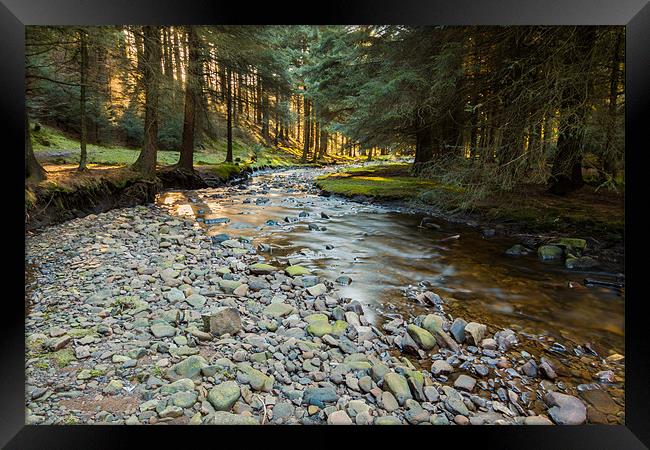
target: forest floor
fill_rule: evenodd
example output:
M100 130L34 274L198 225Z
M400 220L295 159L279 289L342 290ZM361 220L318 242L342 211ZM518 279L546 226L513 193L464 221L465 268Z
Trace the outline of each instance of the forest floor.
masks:
M624 223L624 195L604 190L595 191L594 187L588 185L572 195L562 197L547 193L544 185L525 184L512 191L495 193L472 203L471 207L464 206L469 197L461 187L441 183L435 179L414 177L409 173L410 165L395 163L356 168L319 177L316 182L317 186L326 192L347 197L363 196L378 201L395 202L426 211L453 221L471 221L486 229L495 228L507 234L547 234L559 236L578 236L586 238L608 260L622 263Z

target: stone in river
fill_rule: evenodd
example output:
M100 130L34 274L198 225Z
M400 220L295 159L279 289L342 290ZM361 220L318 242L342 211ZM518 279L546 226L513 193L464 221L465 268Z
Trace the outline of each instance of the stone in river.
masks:
M468 392L472 392L476 384L476 379L464 374L461 374L454 383L454 387L468 391Z
M465 327L466 340L467 338L470 343L476 346L479 346L487 330L487 328L484 324L480 324L475 322L469 322Z
M217 411L229 411L241 396L240 386L234 381L226 381L212 388L208 395L208 400Z
M566 248L568 254L576 251L580 252L585 250L587 244L585 239L577 238L559 238L549 244L550 245Z
M524 246L520 244L516 244L511 247L505 252L507 255L514 256L519 256L526 255L530 252L529 249Z
M563 255L563 249L560 247L552 245L543 245L538 248L538 255L541 260L551 260L560 259Z
M310 270L302 266L298 265L292 265L285 268L285 270L286 274L293 277L298 276L311 274Z
M409 324L407 328L407 332L411 337L419 346L425 350L429 350L436 346L436 341L434 337L428 331L413 324Z
M340 411L336 411L329 415L327 422L330 425L350 425L354 424L346 412L342 410L338 410Z
M568 395L556 392L550 392L544 397L545 401L550 408L547 413L555 423L561 425L579 425L585 423L587 411L585 406L578 398Z
M387 390L393 394L398 401L399 405L403 406L408 399L412 399L412 397L408 384L407 380L403 376L393 372L384 374L384 384L383 388Z
M215 336L220 336L224 334L229 334L233 335L239 332L242 328L240 314L236 308L223 307L225 308L220 308L208 315L203 315L202 317L205 331L210 333Z
M340 285L350 285L352 281L352 279L348 276L340 276L334 281Z
M588 269L598 267L599 265L598 261L588 256L584 256L576 258L567 258L565 262L565 267L568 269Z
M213 235L211 238L212 242L216 244L221 243L230 239L230 237L228 234L220 233L222 234Z

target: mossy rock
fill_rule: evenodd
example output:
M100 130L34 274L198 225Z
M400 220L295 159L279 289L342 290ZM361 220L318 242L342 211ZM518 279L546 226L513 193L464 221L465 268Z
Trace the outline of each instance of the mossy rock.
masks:
M562 248L554 245L543 245L538 248L538 255L541 260L552 260L561 259L564 253Z
M249 269L252 274L258 275L262 275L269 274L278 270L275 266L269 264L261 263L257 263L249 266Z
M577 238L561 238L555 240L548 245L551 245L565 248L569 252L577 251L581 252L585 250L587 244L585 239Z
M429 350L435 347L436 341L434 337L430 332L423 328L417 326L413 324L409 324L407 327L407 332L419 346L425 350Z
M298 265L293 265L286 268L285 267L285 271L288 275L293 277L298 276L307 275L312 274L310 270L302 266Z

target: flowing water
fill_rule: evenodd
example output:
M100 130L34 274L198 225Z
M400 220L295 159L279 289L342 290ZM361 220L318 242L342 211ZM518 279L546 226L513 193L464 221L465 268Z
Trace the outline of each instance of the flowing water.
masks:
M389 313L400 313L405 317L426 313L430 306L420 305L404 296L404 288L422 283L445 299L445 309L455 317L487 324L495 329L508 327L522 332L576 345L588 344L604 357L613 353L624 354L624 293L610 288L586 287L581 284L585 277L604 276L595 272L569 271L559 262L546 263L539 261L534 252L528 256L513 257L505 255L504 251L517 242L511 238L483 238L479 230L454 223L438 222L442 227L438 230L417 227L423 215L409 214L378 206L357 203L340 198L320 196L312 184L315 170L295 170L258 174L242 186L192 191L168 191L159 196L158 203L171 209L173 213L194 220L228 218L229 222L205 226L207 233L251 237L255 243L269 244L272 249L266 260L281 266L287 265L288 258L314 270L317 275L333 281L342 274L352 279L351 285L339 287L341 294L367 304L370 318L377 323ZM319 231L309 230L310 223L327 229ZM577 287L568 287L570 281L577 282ZM324 212L329 219L320 216Z

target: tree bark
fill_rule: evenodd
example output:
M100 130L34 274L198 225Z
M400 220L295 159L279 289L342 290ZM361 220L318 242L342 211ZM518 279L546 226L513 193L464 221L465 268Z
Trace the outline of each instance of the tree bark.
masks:
M589 71L589 59L595 37L595 31L592 27L577 31L576 41L570 48L566 57L566 63L571 67L584 69L565 85L562 92L562 109L560 119L559 134L556 153L548 183L550 192L557 195L566 195L581 188L584 184L582 173L582 158L585 124L589 107L589 98L592 88L591 76L583 71Z
M80 71L80 158L78 170L83 172L86 168L87 160L87 138L86 103L86 92L88 80L88 59L87 38L85 30L81 30L79 34L80 44L80 54L81 58Z
M35 157L31 140L31 134L28 116L25 110L25 157L26 181L33 182L38 182L46 179L46 172Z
M303 152L301 160L304 164L307 160L310 147L310 131L311 127L310 118L310 107L309 100L305 97L303 97L304 123L303 132L304 130L303 144Z
M197 105L200 93L199 90L200 83L199 46L200 45L196 27L190 25L187 30L189 42L189 65L186 78L184 116L181 151L178 166L180 168L189 170L193 170L193 161L195 137Z
M603 168L605 173L613 179L616 177L616 156L611 149L616 120L616 113L618 97L618 88L621 70L620 69L621 58L620 53L622 42L623 33L618 31L615 43L613 53L610 76L610 87L608 111L608 121L605 146L603 154Z
M158 115L159 85L161 74L161 47L159 27L155 26L144 26L144 76L145 100L144 142L142 151L133 166L137 170L142 173L145 177L151 178L155 177L157 153Z
M227 153L225 161L227 163L233 163L232 131L232 102L232 85L231 81L232 76L230 68L226 68L226 91L227 123Z

